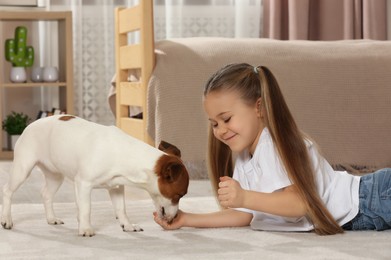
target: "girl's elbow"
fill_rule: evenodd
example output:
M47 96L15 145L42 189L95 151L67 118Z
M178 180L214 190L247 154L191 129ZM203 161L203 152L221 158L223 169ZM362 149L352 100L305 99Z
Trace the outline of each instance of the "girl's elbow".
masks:
M251 213L244 212L238 211L234 209L230 209L234 211L236 216L231 219L234 219L235 221L236 222L231 225L233 226L240 227L249 226L252 220L253 216Z
M299 202L295 207L293 211L291 212L295 212L294 213L292 217L294 217L298 218L306 216L308 212L307 208L303 202Z
M249 214L243 218L239 224L239 226L245 227L243 226L249 226L251 222L253 217L252 214Z
M302 217L307 216L308 211L307 210L306 208L300 208L297 213L297 217Z

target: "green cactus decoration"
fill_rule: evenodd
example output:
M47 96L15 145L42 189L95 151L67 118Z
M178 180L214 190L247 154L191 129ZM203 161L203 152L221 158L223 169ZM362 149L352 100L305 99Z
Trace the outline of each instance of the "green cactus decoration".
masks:
M5 43L5 57L7 61L11 62L14 67L29 67L33 65L34 59L34 48L31 46L26 46L27 42L27 28L23 26L20 26L15 29L15 39L7 39Z

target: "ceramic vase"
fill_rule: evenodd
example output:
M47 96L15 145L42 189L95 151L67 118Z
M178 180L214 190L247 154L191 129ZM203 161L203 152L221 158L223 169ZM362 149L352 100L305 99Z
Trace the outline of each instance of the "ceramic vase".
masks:
M58 71L57 67L51 66L49 67L44 67L43 72L43 80L46 82L54 82L58 81Z
M42 82L43 80L43 69L45 68L41 67L33 67L31 73L31 81L36 82Z
M27 78L26 71L24 67L12 67L10 73L10 78L11 82L18 83L26 82Z

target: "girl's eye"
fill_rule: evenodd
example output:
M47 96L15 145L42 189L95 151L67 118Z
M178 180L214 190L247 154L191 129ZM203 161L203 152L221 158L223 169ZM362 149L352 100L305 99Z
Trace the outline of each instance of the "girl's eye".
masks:
M212 122L211 124L212 128L217 128L218 127L218 123L216 122ZM226 119L223 119L224 124L225 123L228 123L230 121L231 117L230 117Z

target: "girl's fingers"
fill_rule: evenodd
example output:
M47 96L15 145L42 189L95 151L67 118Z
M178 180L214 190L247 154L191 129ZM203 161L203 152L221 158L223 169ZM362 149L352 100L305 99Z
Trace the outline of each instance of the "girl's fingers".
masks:
M228 186L228 183L226 181L222 181L220 182L219 183L219 188L223 188Z
M230 180L231 178L227 176L223 176L221 177L220 178L221 183L222 182Z
M228 177L224 178L226 177L221 177L220 179L219 186L220 188L224 187L228 187L229 186L229 182L230 178ZM229 179L226 179L227 178Z
M220 195L227 194L228 192L229 191L225 188L222 188L218 189L217 193Z
M176 227L171 226L173 225L168 224L168 222L166 220L159 218L158 214L155 212L153 212L154 220L157 224L161 226L163 229L168 230L176 229Z
M221 203L223 201L228 201L229 200L229 196L227 195L220 195L219 194L218 199Z
M156 223L163 227L165 227L167 224L163 219L159 218L157 212L153 212L154 220Z

